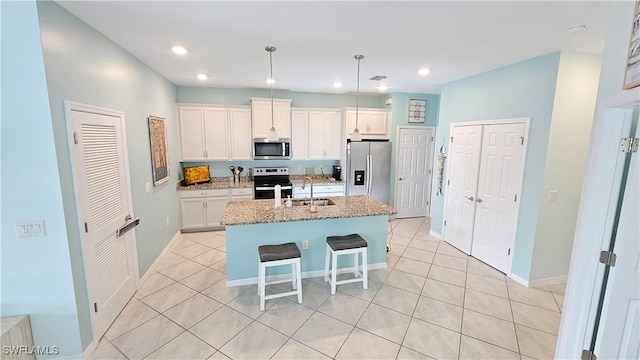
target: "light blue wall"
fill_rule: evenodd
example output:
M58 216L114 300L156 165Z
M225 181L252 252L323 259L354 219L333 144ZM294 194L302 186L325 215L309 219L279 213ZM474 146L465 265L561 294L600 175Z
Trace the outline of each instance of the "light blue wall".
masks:
M181 165L185 167L199 165L209 165L210 169L210 173L212 177L232 177L229 166L233 166L236 168L240 166L244 168L241 177L248 176L248 169L255 167L273 167L284 166L289 167L291 175L302 175L306 173L306 167L313 167L316 175L321 174L320 165L322 166L325 175L332 175L332 166L339 164L339 160L261 160L251 161L247 160L245 161L202 162L183 162Z
M529 279L543 176L547 145L553 106L560 53L556 52L444 85L441 92L439 124L437 131L437 138L449 137L449 128L452 122L527 117L531 117L528 144L513 263L512 272L523 279ZM433 196L432 201L432 230L442 235L444 196ZM433 194L436 185L434 173Z
M176 87L142 63L54 2L38 2L38 6L54 136L58 161L71 258L82 329L82 344L85 349L91 339L86 288L75 199L63 106L65 100L123 111L125 115L134 215L141 218L140 226L136 228L139 271L142 277L169 241L177 232L179 223L177 194L174 186L179 177L179 151L175 110ZM152 182L148 126L147 117L153 115L167 118L167 123L171 177L169 182L154 188L149 193L145 193L145 182ZM169 225L165 224L169 217Z
M250 97L255 97L270 98L270 93L268 89L233 89L198 87L178 87L178 103L185 103L211 104L234 105L251 105ZM352 95L286 91L274 89L274 98L292 99L292 107L307 107L334 108L355 107L356 101L356 97ZM383 107L384 101L389 95L360 95L359 102L359 107L372 107L374 108Z
M82 351L80 332L67 234L63 212L63 201L60 191L61 184L55 152L54 137L48 100L36 5L34 1L14 2L1 1L2 48L2 122L1 135L2 205L1 278L1 315L6 316L30 314L34 344L42 346L58 346L61 356L78 357ZM15 227L19 220L44 220L46 237L17 238Z
M391 118L392 116L390 138L393 143L391 159L390 200L390 204L394 205L395 193L395 185L397 161L397 148L396 144L397 136L397 125L411 125L434 126L438 126L438 120L440 101L440 95L436 94L400 93L391 93L392 105L387 107L391 107ZM408 123L408 103L409 99L418 99L427 101L427 115L424 123Z

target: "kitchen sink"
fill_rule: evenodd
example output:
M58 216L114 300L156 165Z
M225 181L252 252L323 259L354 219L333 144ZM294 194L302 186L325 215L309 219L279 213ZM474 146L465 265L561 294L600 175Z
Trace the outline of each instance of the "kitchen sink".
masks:
M334 201L330 199L325 199L319 198L321 199L313 199L313 205L322 206L335 205ZM293 199L292 202L292 206L309 206L312 204L311 203L310 199Z

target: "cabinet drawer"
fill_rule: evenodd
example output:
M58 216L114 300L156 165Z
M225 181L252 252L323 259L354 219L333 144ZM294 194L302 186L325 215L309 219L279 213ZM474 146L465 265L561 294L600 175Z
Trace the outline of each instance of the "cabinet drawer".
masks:
M208 189L206 190L184 190L180 191L180 198L192 198L213 197L228 197L229 193L228 189Z
M231 195L232 197L247 196L253 196L253 188L234 188L232 189L231 190Z
M313 187L314 193L344 193L344 185L319 185Z

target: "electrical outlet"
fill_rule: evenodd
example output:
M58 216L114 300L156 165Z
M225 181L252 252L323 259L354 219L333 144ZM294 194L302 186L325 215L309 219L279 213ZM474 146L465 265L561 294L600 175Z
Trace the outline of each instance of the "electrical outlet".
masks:
M303 249L307 249L309 248L309 244L308 240L303 240L302 243L302 247Z
M42 237L46 235L45 230L44 224L44 220L37 220L33 221L16 221L16 236L20 238L25 237Z

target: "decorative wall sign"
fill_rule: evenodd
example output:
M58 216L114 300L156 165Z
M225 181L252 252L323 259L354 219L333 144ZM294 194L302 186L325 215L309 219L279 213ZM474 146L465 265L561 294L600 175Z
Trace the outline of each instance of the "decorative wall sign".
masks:
M148 117L151 151L152 173L154 186L157 186L169 180L170 176L168 157L168 151L166 125L166 120L159 117L152 116Z
M627 63L624 80L623 89L630 89L640 85L640 0L636 0L635 11L634 9L633 19Z
M426 100L414 99L409 99L408 123L424 123L426 116L426 108L427 104Z

